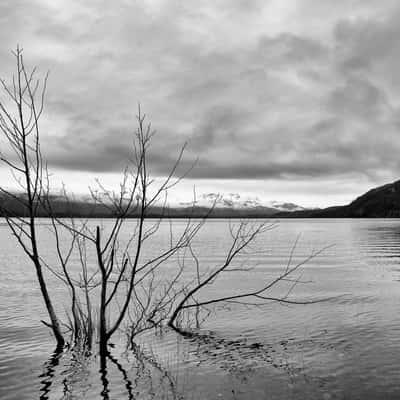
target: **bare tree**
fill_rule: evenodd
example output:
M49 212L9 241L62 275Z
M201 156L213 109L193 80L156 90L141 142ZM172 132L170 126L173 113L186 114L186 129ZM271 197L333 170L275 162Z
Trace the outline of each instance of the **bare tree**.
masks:
M150 207L172 186L181 179L172 177L182 155L181 151L170 173L152 194L148 192L152 181L148 173L147 160L147 152L153 133L150 125L144 125L145 117L139 108L137 117L138 125L134 138L132 163L125 169L118 193L107 190L99 181L97 190L91 190L93 206L100 205L108 209L112 220L111 226L106 229L100 225L93 226L87 220L77 221L73 218L65 219L57 218L51 208L51 202L47 195L45 205L52 222L58 256L62 271L58 273L48 266L66 285L71 290L71 317L68 325L75 341L90 346L92 341L93 329L97 324L101 354L106 354L108 341L121 325L127 315L136 313L135 326L132 332L139 332L159 324L152 319L162 308L165 312L169 289L154 304L152 300L152 287L146 285L153 280L157 271L165 262L179 251L188 246L203 224L204 220L193 223L189 219L185 227L178 237L170 240L169 246L152 258L144 260L142 256L144 246L158 230L161 219L149 225L144 223ZM79 278L72 276L69 266L71 255L74 249L78 251L81 270ZM134 228L129 232L124 234L125 241L121 238L123 226L128 219L134 222ZM87 255L94 248L95 266L89 273ZM70 238L69 247L63 251L60 238L65 236L65 231ZM93 304L98 305L98 321L93 321ZM147 287L146 296L141 296L137 293Z
M2 209L8 225L24 251L31 260L34 266L44 302L51 322L46 324L51 328L56 339L58 348L63 348L64 340L59 321L51 299L43 272L43 266L39 252L37 238L37 226L36 222L37 210L41 198L44 194L43 181L43 163L40 145L39 120L43 111L47 79L47 74L42 81L35 79L35 68L29 73L25 67L21 49L18 46L14 54L16 61L16 73L13 78L10 86L4 80L0 81L8 99L0 101L0 129L8 143L11 154L0 153L0 160L11 168L16 181L22 190L24 196L19 196L1 186L0 191L5 195L12 199L21 207L25 216L13 216L13 210L7 209Z
M180 326L176 322L178 317L182 312L194 309L196 310L196 323L200 309L209 306L225 304L237 304L249 306L259 306L271 302L275 302L289 304L311 304L328 300L327 298L302 301L296 300L291 300L290 295L298 283L309 283L301 280L301 276L294 276L295 272L308 262L326 250L329 246L325 247L313 252L307 257L300 262L293 264L292 262L298 239L296 241L290 253L287 264L279 274L273 278L261 283L259 288L255 288L250 290L205 300L201 300L195 297L207 286L214 284L217 278L225 273L234 272L248 272L252 267L241 263L237 266L233 266L233 262L248 249L251 244L258 236L267 231L274 228L275 224L255 224L247 222L242 222L235 228L231 227L230 231L232 238L232 242L222 265L214 267L211 271L208 271L200 275L200 268L198 258L193 251L191 243L189 246L192 256L195 262L197 279L182 292L178 302L176 303L168 321L168 325L180 333L185 333ZM286 288L280 296L273 296L268 294L269 291L280 284L286 284Z
M136 322L138 328L142 321L153 324L152 318L165 304L161 298L152 309L144 306L138 295L138 291L164 262L182 248L186 247L200 228L203 222L193 224L189 221L181 235L165 250L152 259L142 262L141 258L143 246L159 228L159 221L149 227L144 225L148 209L159 201L172 186L179 182L180 178L173 178L183 152L182 148L169 174L155 191L149 192L152 181L149 175L147 163L147 151L154 132L144 123L145 118L140 109L137 117L138 127L134 135L132 161L123 174L119 192L107 191L99 181L97 190L91 190L93 209L100 205L109 211L109 216L114 218L111 228L107 232L100 224L94 227L85 220L78 221L73 218L60 218L53 207L53 197L50 192L49 175L42 156L39 123L44 107L44 100L48 75L41 81L36 79L36 70L27 71L21 50L18 46L14 54L16 61L16 72L10 84L0 80L7 98L0 101L0 129L9 148L0 154L0 159L11 171L19 188L19 193L0 186L1 193L8 201L3 201L0 209L12 233L33 263L50 322L41 321L51 328L56 339L58 348L62 348L65 342L65 334L70 330L74 342L91 346L95 328L98 333L101 352L106 353L107 343L125 318L134 298L136 307L141 310L142 315ZM65 322L61 321L55 310L43 269L50 272L64 283L71 296L70 311ZM52 231L54 235L54 249L57 256L57 265L48 263L41 254L37 232L37 218L39 214L50 218ZM123 247L120 238L122 227L127 218L133 216L137 224ZM91 248L96 253L95 268L87 268L93 262L86 259ZM71 264L76 263L76 252L80 268L77 273ZM65 189L61 195L66 202L68 198ZM112 307L114 318L109 318ZM114 302L119 306L117 311ZM94 312L98 305L98 313ZM98 314L98 321L94 320Z
M50 190L49 173L41 151L39 121L43 111L47 76L42 81L35 79L36 69L27 72L20 47L13 53L16 60L16 73L10 84L1 79L6 99L0 101L0 128L9 150L0 154L0 160L10 168L22 194L0 187L1 192L10 202L3 202L0 209L17 241L33 263L50 321L45 323L53 332L59 349L63 348L68 333L71 337L70 343L90 348L97 332L98 336L100 353L105 364L108 342L124 321L128 321L128 337L132 343L138 333L167 324L182 333L181 316L194 308L199 322L199 311L210 305L224 303L259 304L266 301L275 301L300 304L288 298L294 286L301 281L291 276L306 262L320 253L314 253L302 263L291 266L292 253L285 271L273 280L252 291L204 300L199 296L205 287L212 284L223 274L232 271L248 271L246 266L233 266L234 261L247 250L257 237L271 228L270 224L242 222L236 228L231 227L232 242L223 263L211 270L202 271L194 246L194 239L208 218L208 213L199 220L188 219L179 233L175 234L171 226L168 244L155 255L146 253L145 246L154 238L163 218L167 216L166 197L167 191L182 179L177 170L184 151L183 146L168 174L157 187L149 172L148 154L154 134L139 106L137 118L137 128L133 135L132 157L123 174L118 192L106 189L99 181L96 190L91 190L91 202L93 210L106 210L111 222L105 227L88 219L75 219L73 215L60 215L54 208L54 197ZM67 317L61 319L57 314L49 291L44 269L60 280L70 296ZM37 230L38 215L49 217L56 260L47 261L41 251ZM291 282L288 292L279 297L268 296L268 291L280 282ZM154 221L146 220L153 206L161 204L161 215ZM177 266L173 273L163 274L162 269L172 257ZM183 280L183 273L192 266L191 279ZM61 195L64 202L70 202L65 189ZM134 222L127 227L127 220ZM188 267L187 256L192 262Z

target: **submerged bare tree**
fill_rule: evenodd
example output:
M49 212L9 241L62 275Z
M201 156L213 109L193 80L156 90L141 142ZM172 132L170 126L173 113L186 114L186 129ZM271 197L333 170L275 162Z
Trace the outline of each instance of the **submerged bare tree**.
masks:
M169 174L155 190L150 191L150 186L153 182L149 175L147 163L147 152L154 132L145 123L145 118L140 109L137 117L138 127L134 135L131 165L125 169L118 193L107 190L99 183L97 190L91 190L93 210L100 206L102 210L108 210L108 216L114 217L111 229L106 229L100 225L93 226L86 220L76 220L72 218L60 218L53 206L54 198L50 192L49 176L46 164L42 156L39 123L43 110L47 76L41 81L35 78L36 70L28 71L23 60L22 50L18 47L14 53L16 61L16 72L10 85L2 79L1 83L7 98L0 101L0 128L8 148L0 154L0 160L9 167L19 187L19 192L0 187L2 202L0 210L13 234L34 265L50 321L43 323L52 329L59 348L63 348L66 332L72 333L73 341L91 346L94 330L98 332L100 348L104 352L110 338L118 329L128 312L134 299L142 314L136 322L137 326L144 322L153 326L157 323L150 317L166 306L166 295L151 306L153 310L143 306L146 299L138 297L138 288L145 286L164 262L190 243L204 221L193 223L189 220L183 231L177 238L171 240L169 246L154 257L142 262L142 248L158 229L160 221L145 226L145 218L149 208L161 200L168 190L181 179L173 177L183 152L182 148ZM49 290L44 270L48 271L64 283L71 296L68 319L62 322L56 311ZM54 238L54 251L57 256L57 265L49 263L41 253L37 231L38 215L49 217ZM135 225L123 245L120 237L123 224L130 217L134 217ZM90 252L95 253L95 260L87 260ZM65 190L62 195L65 201L68 199Z
M42 82L35 79L35 70L28 72L24 65L21 49L18 46L14 54L16 61L16 74L13 78L10 87L5 81L1 80L2 87L7 95L7 99L0 102L0 129L9 146L10 154L0 153L0 160L11 168L16 181L22 190L23 196L18 195L0 186L0 191L10 199L14 200L24 212L24 218L14 214L18 211L10 209L5 205L1 206L9 227L24 251L31 260L34 266L42 295L51 323L49 324L56 339L58 347L62 347L65 343L61 328L46 282L43 271L44 267L40 257L37 240L37 228L36 219L38 206L44 193L43 182L43 163L40 144L39 120L42 114L47 81L47 74Z
M181 296L168 320L168 325L180 333L186 333L176 321L181 313L195 309L196 315L195 320L198 321L199 310L203 308L216 305L233 304L249 306L260 306L271 302L275 302L287 304L310 304L328 300L327 298L302 301L290 299L290 295L298 283L309 283L301 280L301 276L295 276L295 274L301 267L326 250L329 246L323 248L313 252L307 257L301 261L293 264L293 258L297 243L296 241L290 253L287 264L277 276L273 277L268 280L260 282L259 287L254 289L201 300L197 297L207 285L213 285L218 277L225 273L234 272L249 272L252 267L242 263L237 266L232 266L235 260L245 252L252 243L259 235L268 230L275 228L273 224L255 224L246 222L242 222L235 229L231 227L230 231L232 238L232 243L222 264L211 269L200 275L199 259L193 251L191 244L189 245L190 251L195 263L197 277L196 281L189 285ZM278 296L269 294L269 291L280 284L286 284L286 289Z
M167 217L166 192L184 176L175 177L185 147L178 152L177 159L166 178L156 187L149 173L148 154L154 133L139 108L132 146L132 160L123 172L119 192L108 190L99 182L96 190L91 190L91 204L94 210L106 210L111 222L107 226L84 219L65 218L68 213L58 214L50 187L48 170L41 151L39 121L43 111L47 79L37 81L35 69L28 71L24 63L21 49L17 48L14 54L16 61L16 72L10 84L1 80L6 99L0 101L0 128L8 148L0 156L0 160L10 168L21 191L17 192L0 187L4 200L0 206L0 210L12 232L34 266L50 322L44 322L53 332L60 350L67 341L90 348L96 333L98 337L100 354L107 355L107 344L124 321L128 322L128 335L131 342L138 333L167 324L182 333L182 315L194 308L197 322L200 310L210 305L222 303L260 304L265 301L298 303L287 298L299 280L292 276L308 259L299 264L291 265L291 255L286 269L278 277L254 290L205 300L200 297L206 286L213 284L218 277L229 271L248 271L246 266L234 266L234 261L247 250L257 237L270 228L269 224L240 223L236 228L231 227L232 243L222 264L210 270L202 269L194 248L194 239L208 218L208 214L197 220L188 219L178 234L171 227L168 243L155 254L146 252L145 246L154 239L163 218ZM54 301L49 292L47 276L44 270L58 278L69 293L67 316L62 318L56 311ZM48 262L41 251L36 219L40 216L49 217L56 259ZM289 290L280 297L268 296L268 291L280 282L289 282ZM158 218L151 221L145 220L155 204L162 210ZM166 274L162 269L171 264L176 266ZM63 201L69 203L67 192L62 192ZM182 278L188 269L191 279Z

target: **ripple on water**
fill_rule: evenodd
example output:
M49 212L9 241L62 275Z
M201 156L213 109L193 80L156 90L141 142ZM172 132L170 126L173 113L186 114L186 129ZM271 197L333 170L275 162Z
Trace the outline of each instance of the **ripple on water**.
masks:
M255 255L253 261L260 265L244 277L237 273L216 282L217 286L206 295L215 295L256 286L280 272L285 266L298 233L304 232L295 250L293 264L302 260L313 250L333 244L320 255L306 264L302 270L304 279L313 283L297 286L292 295L294 299L324 298L329 300L308 306L290 307L272 304L257 310L233 306L219 310L204 323L202 330L195 331L192 337L183 338L168 330L161 335L146 334L139 338L141 356L118 345L113 351L114 361L108 360L107 376L100 376L98 358L84 356L67 351L60 358L52 359L50 353L53 343L48 331L37 322L42 318L43 306L35 284L35 277L11 244L4 265L13 265L14 276L3 268L0 286L0 394L1 400L37 398L41 395L64 400L73 398L98 399L107 381L110 398L120 400L130 398L177 398L176 393L182 393L193 399L252 399L256 398L289 399L399 398L400 332L400 293L398 283L400 251L400 221L383 220L301 221L282 221L280 228L269 233L268 240L259 243L263 253ZM205 233L198 241L199 258L209 267L223 261L224 251L229 245L221 221L211 222ZM61 300L61 294L54 290L55 298Z

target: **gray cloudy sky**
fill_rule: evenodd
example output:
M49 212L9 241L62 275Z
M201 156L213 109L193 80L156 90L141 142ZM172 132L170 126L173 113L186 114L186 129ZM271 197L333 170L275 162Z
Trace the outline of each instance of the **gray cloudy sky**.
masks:
M102 177L109 185L114 183L116 175L129 156L129 147L139 101L158 133L152 153L153 172L158 175L165 173L175 158L180 145L187 140L189 144L185 159L188 166L197 156L199 161L190 178L175 191L176 196L190 196L194 184L199 192L237 192L269 200L283 200L318 206L347 202L370 187L400 178L400 5L399 1L345 0L163 0L1 0L0 5L0 75L8 78L14 66L10 51L18 42L23 46L26 62L51 72L42 127L45 153L60 178L76 191L83 190L94 176Z

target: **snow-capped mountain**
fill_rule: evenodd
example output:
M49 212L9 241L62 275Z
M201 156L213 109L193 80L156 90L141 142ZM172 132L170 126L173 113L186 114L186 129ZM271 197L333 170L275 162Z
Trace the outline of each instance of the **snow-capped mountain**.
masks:
M292 203L275 201L263 202L257 197L248 197L235 193L219 194L221 193L209 193L198 196L193 202L180 202L178 206L185 207L193 207L191 206L209 208L225 208L242 210L249 209L274 209L277 211L298 211L305 210L305 208Z
M273 201L269 203L270 205L270 207L274 208L280 211L301 211L306 210L306 208L290 202L283 202Z

